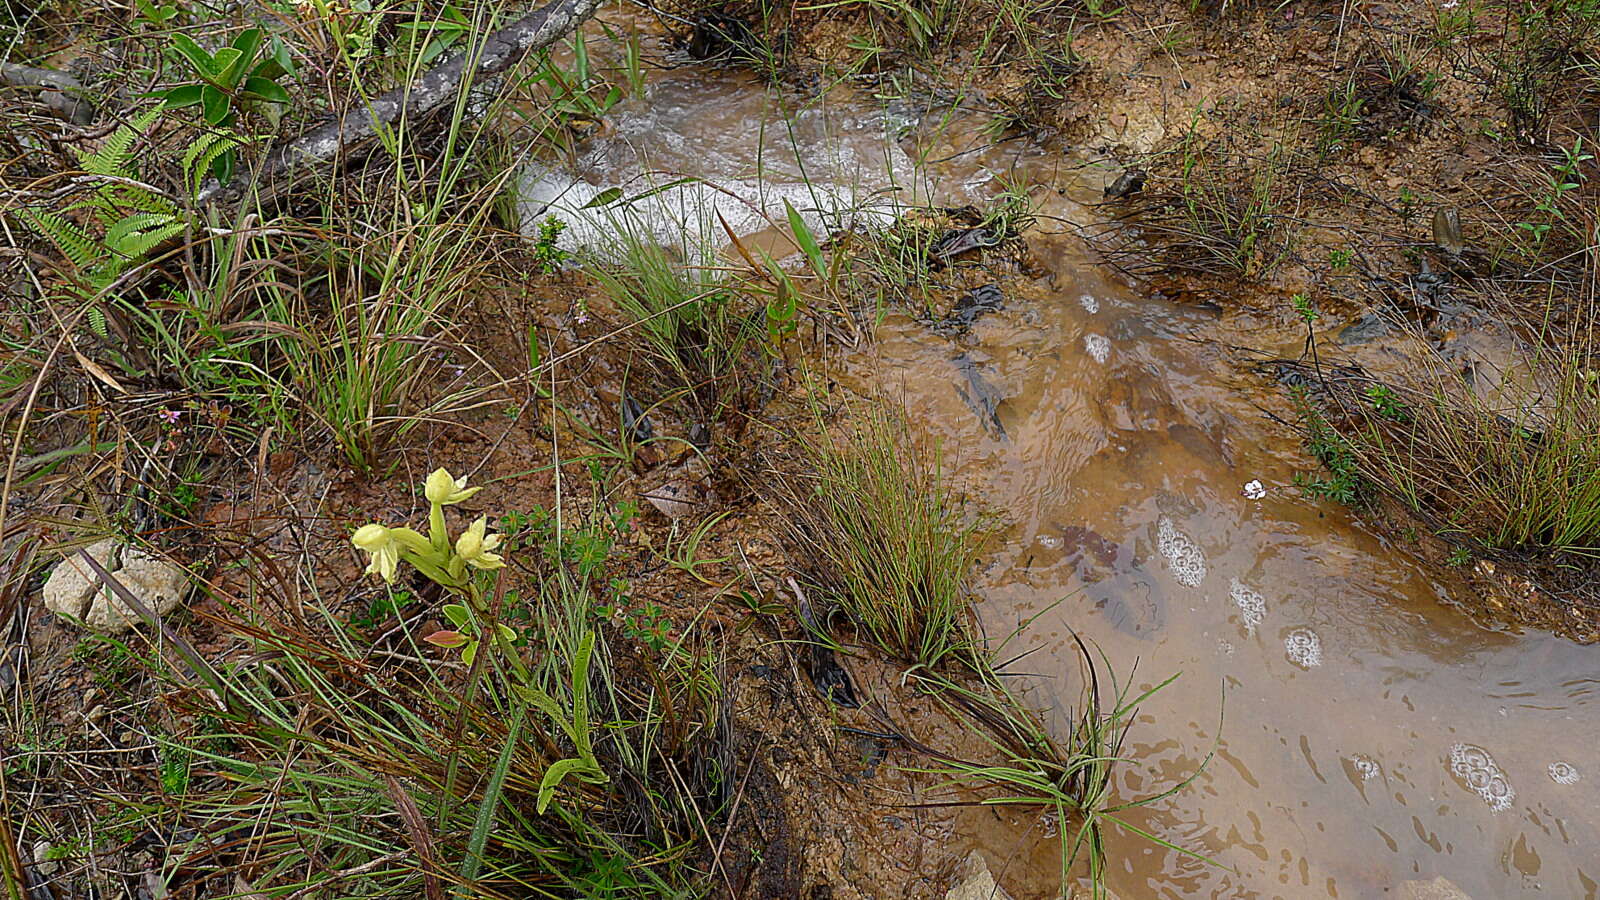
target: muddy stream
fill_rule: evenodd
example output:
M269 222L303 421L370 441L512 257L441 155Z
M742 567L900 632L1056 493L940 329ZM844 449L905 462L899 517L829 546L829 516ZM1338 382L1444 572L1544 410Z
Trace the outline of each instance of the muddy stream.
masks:
M914 418L940 436L959 482L1007 521L978 577L979 612L991 637L1025 626L1005 649L1037 701L1076 700L1080 668L1072 631L1099 645L1118 677L1142 688L1182 673L1141 708L1118 789L1125 800L1156 794L1192 773L1214 748L1216 756L1187 790L1126 815L1140 827L1218 862L1211 866L1130 835L1114 836L1110 887L1123 897L1354 898L1456 896L1418 893L1418 884L1443 876L1475 900L1521 896L1594 897L1600 892L1600 674L1594 651L1541 633L1511 634L1476 625L1445 602L1466 585L1425 569L1336 504L1300 496L1292 474L1310 467L1294 436L1260 409L1284 407L1276 387L1247 372L1233 344L1297 357L1303 335L1142 296L1090 256L1073 228L1100 220L1090 205L1115 171L980 137L982 120L922 114L839 89L811 102L771 94L746 76L689 66L652 74L647 96L620 105L567 169L527 176L527 221L555 211L574 224L562 238L575 248L594 234L592 200L613 186L632 196L687 176L702 179L642 198L636 208L659 234L714 233L712 208L744 235L765 229L756 207L782 221L784 198L831 228L893 214L893 203L975 204L1015 179L1052 186L1029 244L1043 276L995 276L1005 301L961 337L942 336L904 313L891 312L846 365L856 385L902 395ZM986 838L980 820L972 841L984 848L1001 883L1018 897L1050 896L1051 840L1017 853L1014 841Z

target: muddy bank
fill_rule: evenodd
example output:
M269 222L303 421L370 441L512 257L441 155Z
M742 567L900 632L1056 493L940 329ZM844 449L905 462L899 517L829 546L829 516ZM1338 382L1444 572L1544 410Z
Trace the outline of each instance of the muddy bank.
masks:
M1120 841L1113 887L1129 895L1249 895L1286 889L1315 896L1421 891L1441 877L1473 896L1515 895L1548 884L1583 895L1592 883L1581 850L1595 825L1567 772L1585 768L1586 650L1548 635L1506 633L1478 624L1491 565L1453 567L1424 540L1399 540L1383 519L1303 492L1299 478L1318 467L1301 446L1292 397L1259 363L1301 356L1306 332L1293 314L1160 293L1102 263L1096 237L1108 228L1103 186L1123 169L1012 143L982 141L961 123L935 138L970 153L907 154L957 162L925 166L929 182L971 184L971 160L1046 187L1023 253L990 252L933 277L929 308L890 308L870 344L834 352L855 390L903 398L915 420L944 438L957 481L1009 523L984 570L981 612L992 637L1020 630L1014 670L1036 676L1036 698L1071 697L1071 635L1090 636L1112 661L1140 661L1134 680L1143 687L1184 672L1146 704L1142 721L1162 732L1154 741L1134 737L1133 766L1121 785L1131 799L1176 781L1217 753L1193 790L1135 814L1137 824L1229 867L1213 867L1129 836ZM1404 349L1409 336L1392 328L1386 341L1345 341L1374 361ZM1300 715L1308 702L1326 711L1318 722Z

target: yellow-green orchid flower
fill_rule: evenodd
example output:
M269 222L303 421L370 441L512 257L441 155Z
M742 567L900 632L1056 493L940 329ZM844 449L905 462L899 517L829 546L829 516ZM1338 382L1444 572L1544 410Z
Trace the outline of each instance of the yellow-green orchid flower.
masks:
M430 503L440 506L450 505L462 502L481 490L481 486L468 488L465 477L459 479L455 478L442 466L430 474L425 483L425 494Z
M482 488L467 488L465 478L456 479L445 468L441 467L430 474L424 484L425 497L430 501L429 537L433 547L441 560L448 556L450 543L443 510L444 506L459 503L469 498Z
M502 536L498 534L486 535L486 517L479 517L458 538L455 545L456 553L465 563L476 568L487 570L499 568L504 565L503 558L492 552L501 544Z
M390 535L390 529L377 523L373 523L364 526L357 530L351 539L353 544L370 555L370 562L365 571L369 574L378 574L388 583L394 583L401 545Z
M404 551L425 552L430 548L427 540L410 528L390 528L374 522L361 527L351 537L352 544L371 555L366 574L379 574L387 583L394 583L400 554Z

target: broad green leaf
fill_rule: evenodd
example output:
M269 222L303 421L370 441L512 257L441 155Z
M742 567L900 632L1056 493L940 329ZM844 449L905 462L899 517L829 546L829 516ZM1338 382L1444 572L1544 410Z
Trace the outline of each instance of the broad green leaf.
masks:
M234 40L231 46L239 52L241 61L240 68L247 68L253 63L259 51L263 41L263 34L261 29L257 27L252 27L240 33Z
M789 224L797 242L807 258L814 273L821 277L825 276L826 268L819 245L803 218L787 198L784 202Z
M270 43L266 54L250 73L256 76L276 80L284 74L294 75L295 65L287 46L278 38L274 37Z
M544 814L554 796L555 791L570 773L580 773L590 768L585 760L570 758L557 761L547 769L540 785L536 807L538 814Z
M461 604L447 604L442 607L442 612L451 623L458 628L465 627L470 620L470 613L466 606Z
M586 209L611 205L623 197L623 190L618 187L612 187L601 192L581 207L579 209Z
M652 187L628 198L627 202L631 204L681 186L688 184L700 182L702 180L691 176L687 176L663 184Z
M186 60L195 72L203 78L214 78L218 72L218 68L211 55L185 34L173 34L173 46Z
M157 5L149 0L138 0L137 6L139 14L155 25L163 25L176 16L178 11L174 6L162 5Z
M290 97L286 90L275 82L265 78L256 76L251 76L245 79L243 90L246 94L268 102L286 104L290 103Z
M227 90L232 90L237 84L242 73L243 54L235 47L225 47L218 50L213 57L213 63L215 71L212 77L217 85Z
M203 85L196 83L182 86L163 92L165 109L178 109L190 107L201 103Z
M542 712L559 726L576 745L577 739L570 724L566 719L565 712L555 700L547 694L535 688L523 685L513 685L514 690L528 703Z
M220 90L210 85L204 85L201 92L202 116L205 122L209 125L214 127L221 126L231 111L230 98Z

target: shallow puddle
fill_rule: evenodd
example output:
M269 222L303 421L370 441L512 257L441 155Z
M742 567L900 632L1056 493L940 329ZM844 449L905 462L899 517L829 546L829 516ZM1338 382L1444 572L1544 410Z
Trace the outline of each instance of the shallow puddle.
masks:
M1252 333L1211 313L1138 296L1048 220L1030 244L1046 276L997 278L1005 299L962 338L943 337L905 315L891 314L851 363L853 380L903 396L915 419L942 436L957 477L982 503L1009 516L978 579L983 621L991 637L1021 631L1005 648L1042 700L1075 701L1080 681L1073 631L1099 646L1118 677L1137 690L1182 673L1141 708L1119 789L1125 802L1166 790L1216 754L1188 790L1126 814L1135 825L1217 862L1211 866L1130 835L1114 836L1111 887L1125 897L1404 897L1403 883L1444 876L1477 900L1517 896L1596 897L1600 878L1600 670L1594 650L1541 634L1512 635L1479 627L1441 602L1466 586L1428 573L1337 505L1300 496L1292 474L1308 464L1291 434L1260 408L1284 408L1276 389L1247 374L1231 344L1298 355L1301 335L1270 330ZM649 185L694 176L725 190L663 191L639 209L665 233L706 228L709 208L747 234L782 216L783 198L820 219L880 211L891 196L962 204L994 193L1013 164L1062 191L1043 212L1068 224L1094 221L1086 206L1105 175L1063 181L1077 166L975 142L945 137L907 111L836 93L826 104L788 108L747 77L688 67L653 76L649 97L627 103L583 150L577 172L530 175L529 218L550 204L579 223L567 236L576 246L590 239L582 206L611 186L636 194ZM987 845L1003 884L1020 897L1049 895L1054 887L1024 855L1054 852ZM913 143L885 140L915 133L936 164L913 171Z
M1595 809L1599 727L1594 715L1600 677L1593 650L1541 634L1509 635L1479 627L1440 602L1466 586L1437 580L1361 526L1346 508L1301 497L1291 478L1306 462L1287 434L1254 405L1279 406L1244 375L1223 341L1296 351L1295 335L1226 333L1211 315L1137 297L1067 242L1034 242L1053 277L1021 290L956 348L907 319L885 323L872 369L889 372L918 419L940 430L984 502L1013 516L980 580L981 612L991 637L1022 629L1001 656L1028 654L1012 669L1032 673L1039 692L1074 702L1079 681L1073 631L1096 643L1124 681L1137 660L1135 691L1182 672L1141 708L1121 786L1124 801L1156 793L1190 774L1215 748L1215 757L1187 791L1127 815L1136 824L1220 864L1208 866L1130 835L1115 839L1112 887L1128 897L1382 897L1406 882L1444 876L1478 900L1525 895L1596 897L1600 819ZM1005 437L983 427L958 396L957 353L985 359L985 376L1007 393L997 410Z

